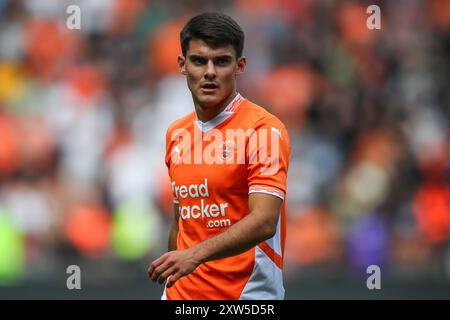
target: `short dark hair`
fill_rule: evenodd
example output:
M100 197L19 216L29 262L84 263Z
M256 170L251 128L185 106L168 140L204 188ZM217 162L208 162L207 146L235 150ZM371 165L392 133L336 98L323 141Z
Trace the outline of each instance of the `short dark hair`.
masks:
M242 56L244 41L244 33L239 24L226 14L211 12L205 12L190 19L181 31L180 36L181 47L183 55L185 56L188 49L190 40L194 38L202 40L212 47L215 48L228 45L232 45L234 48L236 53L236 57Z

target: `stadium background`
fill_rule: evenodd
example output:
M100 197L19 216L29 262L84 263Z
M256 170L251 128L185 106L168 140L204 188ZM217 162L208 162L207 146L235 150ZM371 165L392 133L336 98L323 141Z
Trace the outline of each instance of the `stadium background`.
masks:
M413 1L249 0L220 1L100 0L0 0L0 299L84 299L159 299L162 288L147 280L146 271L149 262L166 250L168 229L171 218L171 195L163 159L165 130L171 121L193 110L191 98L176 64L180 29L190 16L210 9L228 13L241 24L246 34L244 53L248 59L247 71L239 80L239 91L246 97L262 105L282 119L290 132L292 148L287 197L288 231L285 262L286 299L309 299L450 298L450 290L449 79L450 2L445 0ZM366 7L372 3L381 6L382 30L368 30ZM81 290L66 289L66 267L74 264L81 267ZM67 7L73 3L81 7L81 30L66 29ZM372 264L380 265L382 290L367 290L367 267Z

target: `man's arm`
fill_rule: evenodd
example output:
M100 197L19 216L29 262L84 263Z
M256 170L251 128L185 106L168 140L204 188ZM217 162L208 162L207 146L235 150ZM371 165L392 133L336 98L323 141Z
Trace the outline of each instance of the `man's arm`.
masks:
M179 210L179 206L178 204L174 204L173 210L174 215L174 219L172 223L171 229L169 234L168 245L168 251L172 251L177 250L177 238L179 229L178 226Z
M212 260L228 257L242 253L250 249L259 243L270 238L275 234L282 200L274 196L261 193L251 193L249 196L249 214L222 233L218 235L205 240L187 249L168 252L156 260L152 262L148 270L149 277L154 281L158 281L162 284L169 276L173 276L167 281L167 287L171 287L178 279L189 274L193 271L202 263Z

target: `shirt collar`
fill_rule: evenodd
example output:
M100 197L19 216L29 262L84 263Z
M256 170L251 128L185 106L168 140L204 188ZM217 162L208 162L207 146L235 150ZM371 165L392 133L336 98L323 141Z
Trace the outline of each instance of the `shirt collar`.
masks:
M195 122L198 128L203 132L205 132L216 127L222 123L227 119L233 114L244 99L239 92L233 99L227 106L227 107L213 118L205 122L203 122L196 117L196 118Z

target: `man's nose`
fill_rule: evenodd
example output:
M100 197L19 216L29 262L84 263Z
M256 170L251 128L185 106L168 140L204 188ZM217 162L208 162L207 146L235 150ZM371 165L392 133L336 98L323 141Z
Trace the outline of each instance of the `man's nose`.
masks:
M216 76L216 71L215 66L213 62L214 61L209 60L206 66L205 74L205 78L208 79L214 79Z

